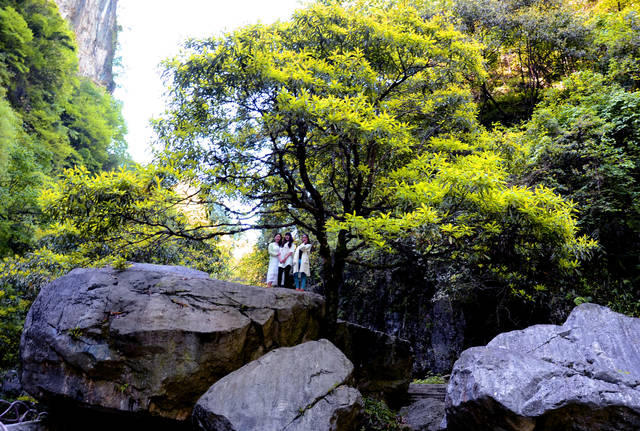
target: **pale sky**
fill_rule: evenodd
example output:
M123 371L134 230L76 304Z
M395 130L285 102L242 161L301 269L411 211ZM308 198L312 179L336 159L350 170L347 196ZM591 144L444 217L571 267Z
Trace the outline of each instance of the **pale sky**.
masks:
M118 7L118 21L123 30L119 34L119 50L116 54L121 57L122 67L117 71L115 97L123 102L123 112L128 128L127 140L130 154L136 162L147 163L151 160L150 144L154 132L149 126L149 119L164 111L163 92L164 88L160 75L159 62L177 54L183 41L190 37L203 38L229 31L241 26L258 22L267 23L288 19L294 10L301 6L298 0L120 0Z

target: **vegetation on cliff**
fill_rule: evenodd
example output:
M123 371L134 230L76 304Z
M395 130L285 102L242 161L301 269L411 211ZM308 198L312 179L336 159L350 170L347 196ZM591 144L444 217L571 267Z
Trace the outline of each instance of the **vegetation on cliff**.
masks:
M21 1L1 0L0 5L0 108L2 125L0 139L0 257L25 252L33 246L40 214L37 203L38 189L50 178L60 173L64 167L82 165L94 171L116 168L128 160L124 140L125 127L118 103L106 92L92 83L77 76L77 61L73 34L60 16L54 3L46 0L31 0Z

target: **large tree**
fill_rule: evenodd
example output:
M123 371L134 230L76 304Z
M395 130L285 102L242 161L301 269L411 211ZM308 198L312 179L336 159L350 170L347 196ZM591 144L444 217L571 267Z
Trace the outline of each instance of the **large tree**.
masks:
M231 199L246 205L226 208L239 218L232 230L296 225L316 238L330 322L337 318L338 294L347 257L363 244L349 228L327 231L329 220L344 221L348 215L367 217L390 207L385 191L390 173L410 162L432 136L469 132L474 125L474 107L465 83L482 73L478 47L438 16L424 21L414 8L383 3L357 3L346 6L331 1L299 10L289 22L250 26L218 38L190 42L185 54L167 63L167 72L172 80L170 109L156 125L166 150L165 162L187 171L199 182L201 198L222 205ZM262 224L257 219L286 221Z

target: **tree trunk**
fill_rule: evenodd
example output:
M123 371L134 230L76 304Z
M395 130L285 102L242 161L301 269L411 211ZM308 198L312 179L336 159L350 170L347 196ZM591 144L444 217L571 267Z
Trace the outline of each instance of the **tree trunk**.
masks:
M336 250L332 252L325 237L320 242L320 256L322 260L322 279L326 305L326 327L323 336L330 340L334 339L336 333L339 307L339 293L343 283L344 271L347 256L346 237L346 231L341 231L338 235Z
M331 265L331 272L329 277L324 277L324 289L326 304L326 324L323 336L333 341L337 330L337 325L339 302L339 292L341 281L333 272L333 265Z

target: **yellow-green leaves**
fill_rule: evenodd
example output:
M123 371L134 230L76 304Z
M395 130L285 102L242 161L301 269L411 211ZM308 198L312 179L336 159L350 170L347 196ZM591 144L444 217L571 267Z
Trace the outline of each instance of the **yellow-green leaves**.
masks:
M527 151L520 132L498 129L494 133L483 131L478 123L470 83L485 78L480 45L454 28L450 15L436 14L427 19L415 8L420 2L381 1L318 2L296 12L291 21L267 26L250 26L216 39L192 42L184 56L167 64L174 83L171 110L156 124L166 146L168 163L181 163L218 198L234 198L255 206L252 214L266 220L290 221L315 232L328 266L352 249L361 249L361 242L389 251L402 248L426 260L434 256L460 271L474 272L506 286L521 284L526 294L547 283L550 274L569 268L580 252L587 252L590 244L576 240L572 207L548 189L513 185L511 174L524 167Z
M60 246L39 250L40 255L50 254L51 259L67 269L77 266L99 266L107 264L121 264L127 260L141 260L162 263L186 263L190 266L200 267L210 272L217 272L224 268L223 250L217 250L217 241L207 239L208 227L213 221L209 216L209 208L204 204L199 190L178 180L182 177L172 176L171 171L149 167L91 174L84 167L67 170L61 178L42 193L41 202L44 211L51 219L52 223L41 233L41 237L50 238L54 244L65 239L74 245Z
M348 214L342 219L333 221L328 225L332 231L349 230L372 245L390 252L398 241L415 243L418 251L426 255L447 256L448 264L455 267L457 260L469 271L491 272L498 282L513 286L513 294L529 299L546 291L544 284L549 282L549 273L569 273L575 270L579 260L587 256L596 246L595 241L578 236L573 204L563 199L551 190L542 186L531 188L510 184L505 166L510 165L501 154L490 150L501 146L488 143L489 137L484 133L480 139L463 141L450 138L437 138L430 141L427 150L405 166L389 174L387 196L395 209L366 218ZM498 132L496 138L502 141L506 138ZM510 256L502 265L498 263Z
M206 177L210 190L218 196L270 201L274 195L298 209L307 208L309 194L321 195L325 202L316 214L324 220L330 215L384 205L379 190L388 186L387 174L404 165L414 157L426 138L473 127L475 108L466 82L483 71L478 45L459 32L443 16L425 20L412 5L386 2L328 3L313 3L296 12L290 22L249 26L215 39L190 41L184 54L165 64L173 78L171 109L155 124L167 148L166 160L179 160L178 153L184 158L184 165Z
M24 19L22 15L10 6L4 8L0 8L0 45L8 58L10 65L21 73L28 73L29 67L27 57L33 54L32 49L29 45L33 38L33 33Z

